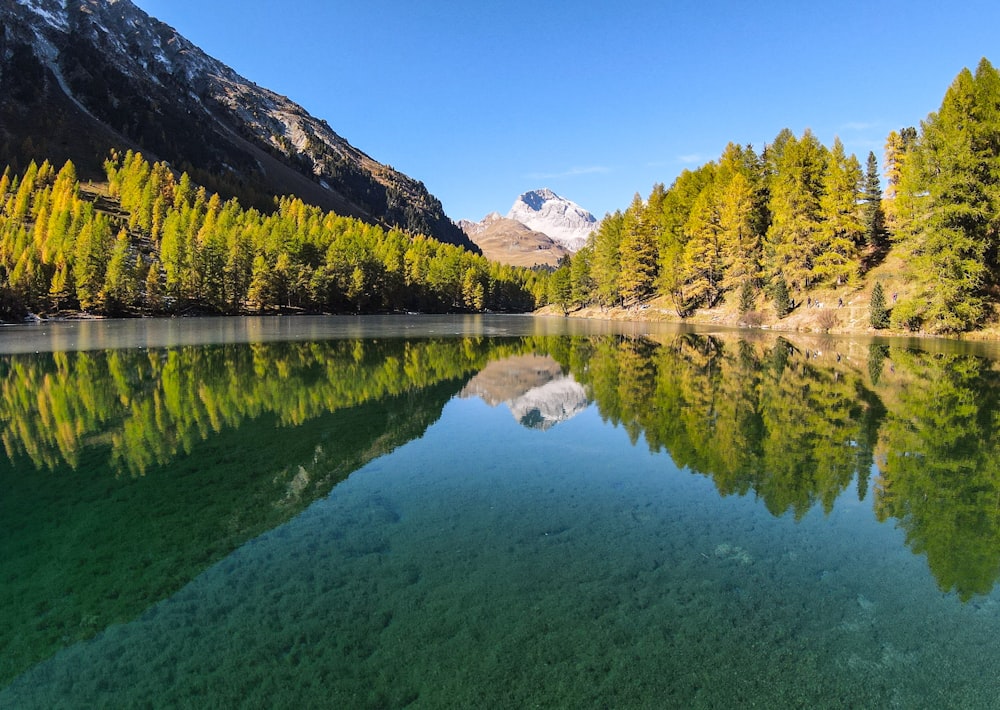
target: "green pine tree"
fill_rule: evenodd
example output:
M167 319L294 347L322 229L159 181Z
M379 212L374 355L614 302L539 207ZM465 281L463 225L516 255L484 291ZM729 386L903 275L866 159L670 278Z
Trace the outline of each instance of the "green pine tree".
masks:
M885 225L885 216L882 205L882 194L878 162L874 152L869 152L867 160L864 182L862 216L865 238L868 247L876 254L884 254L888 247L887 235Z
M775 281L772 287L772 297L776 314L778 318L782 318L790 312L790 298L786 282L783 277L779 277Z
M889 313L883 288L881 282L876 282L873 288L870 300L869 313L870 324L873 329L884 329L888 327L890 322Z

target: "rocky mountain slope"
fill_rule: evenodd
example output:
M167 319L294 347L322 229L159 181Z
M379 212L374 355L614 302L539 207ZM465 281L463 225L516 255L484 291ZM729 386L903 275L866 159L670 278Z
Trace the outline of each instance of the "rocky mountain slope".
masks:
M458 225L481 250L488 259L506 264L529 267L538 266L556 267L562 259L571 253L545 234L531 229L518 221L503 217L496 211L485 217L481 222L459 221Z
M598 227L598 220L590 213L575 203L556 194L547 188L525 192L517 199L506 216L548 236L571 252L575 252L584 246L590 233Z
M166 160L212 190L267 208L276 194L294 194L325 209L479 250L444 213L441 203L419 182L375 161L295 103L244 78L126 0L2 0L0 14L0 157L15 164L43 156L53 161L74 160L82 177L97 177L110 147L141 150L148 158Z

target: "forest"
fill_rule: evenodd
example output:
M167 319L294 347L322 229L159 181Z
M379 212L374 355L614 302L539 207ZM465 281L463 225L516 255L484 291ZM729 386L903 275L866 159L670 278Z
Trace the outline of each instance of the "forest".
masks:
M964 69L948 89L938 112L932 113L917 128L909 127L888 134L882 171L874 152L868 155L864 165L837 140L825 147L808 128L798 137L786 128L759 152L730 142L718 160L681 173L669 188L656 184L645 201L637 193L630 207L607 216L586 246L558 269L550 282L549 300L567 312L586 306L631 307L657 297L667 301L679 317L723 305L738 311L744 324L760 324L766 311L779 319L812 302L816 291L829 288L842 293L870 291L871 327L934 333L958 333L978 328L993 319L1000 294L1000 255L997 248L1000 223L1000 76L985 57L974 72Z
M550 303L567 313L586 307L634 309L658 298L683 319L702 309L727 308L749 327L770 322L817 303L817 294L861 295L869 306L871 328L953 335L996 323L1000 289L1000 75L985 57L974 72L964 68L946 91L940 108L915 127L905 127L888 135L882 166L872 151L863 164L836 139L828 148L807 128L799 137L786 128L761 150L730 143L717 160L681 173L669 187L657 183L645 200L637 193L629 207L606 216L587 244L552 273L495 264L458 247L325 212L291 196L277 199L271 212L223 200L164 163L150 163L139 153L112 154L105 164L108 185L81 184L71 162L57 170L45 161L15 175L9 167L0 178L0 319L81 311L101 315L296 312L331 313L529 311Z
M293 197L280 197L269 214L243 206L235 199L225 200L194 184L187 172L176 175L165 162L149 163L141 154L130 152L106 160L107 185L81 184L70 161L57 171L49 162L31 163L20 176L7 168L0 179L0 318L79 311L100 315L211 313L229 314L302 311L319 313L532 311L546 293L545 274L493 263L462 248L324 212Z

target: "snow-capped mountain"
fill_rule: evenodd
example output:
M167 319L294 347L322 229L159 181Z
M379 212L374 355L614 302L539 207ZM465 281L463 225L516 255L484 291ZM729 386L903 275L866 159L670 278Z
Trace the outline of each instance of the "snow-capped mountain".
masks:
M441 205L420 182L377 162L335 133L330 126L284 96L254 84L127 0L2 0L0 12L0 151L25 163L31 158L73 159L82 177L97 177L109 149L139 149L152 159L166 160L187 171L207 187L269 205L274 195L294 194L311 203L372 222L423 233L479 251L444 213Z
M569 375L563 373L561 366L551 357L535 355L522 355L491 362L468 383L459 395L464 398L479 397L492 407L503 404L507 406L515 420L527 428L546 430L558 423L568 420L586 409L589 403L585 389Z
M481 250L486 258L502 263L526 267L541 266L556 267L565 256L569 255L569 251L545 234L534 230L515 220L505 218L497 212L492 212L479 222L464 220L459 221L458 225Z
M560 197L548 188L525 192L516 199L506 217L518 221L532 229L545 234L571 252L577 251L584 246L590 233L598 227L598 220L589 212L570 200Z

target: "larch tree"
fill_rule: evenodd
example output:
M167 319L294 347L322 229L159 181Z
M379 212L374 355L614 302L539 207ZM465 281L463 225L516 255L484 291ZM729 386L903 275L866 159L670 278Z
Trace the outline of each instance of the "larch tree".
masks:
M131 307L139 292L138 280L135 259L130 253L130 240L127 231L122 228L115 239L108 262L102 292L103 307L107 311L114 314L122 313Z
M917 134L915 127L906 127L898 131L891 131L887 137L884 152L884 168L886 181L884 209L886 229L890 234L896 231L897 223L897 206L895 201L903 175L903 166L907 155L916 142Z
M763 280L762 261L762 238L766 220L761 188L763 176L761 163L750 147L743 148L730 143L720 160L720 183L717 187L717 197L719 204L719 221L722 263L722 288L726 291L739 291L745 294L754 292Z
M855 155L846 156L842 142L837 137L829 155L822 183L822 194L820 200L820 227L817 233L816 254L813 260L812 272L815 282L838 286L855 281L859 273L859 260L860 248L865 236L860 209L862 172Z
M571 263L572 299L574 306L581 307L591 302L594 289L594 282L592 274L593 248L592 240L573 255Z
M683 271L685 279L685 293L687 297L687 307L692 308L701 305L711 308L717 305L722 293L722 250L720 205L716 197L716 187L714 183L704 188L693 206L686 226L687 238L684 251Z
M606 215L594 236L594 251L591 271L598 300L602 306L607 307L621 303L621 295L619 287L621 264L620 246L624 215L618 211L613 214Z
M821 199L828 152L808 128L800 139L789 137L784 143L780 152L774 158L774 173L769 179L771 223L766 236L766 244L770 257L770 275L772 279L782 276L791 292L806 291L811 285L822 215Z
M913 297L899 303L893 310L894 323L912 328L919 325L933 332L960 332L981 323L986 314L985 290L991 278L990 260L997 247L997 189L1000 178L1000 160L996 147L1000 138L996 117L1000 81L994 68L984 58L974 75L967 68L960 73L947 91L939 111L922 122L920 135L904 163L897 201L898 232L896 237L907 260L908 273L918 286Z
M657 252L655 239L651 225L646 218L646 206L637 192L632 203L625 213L622 223L620 245L620 264L619 287L622 299L626 303L637 303L648 297L653 291L655 285Z
M661 224L658 253L658 291L670 298L678 315L686 315L690 299L686 291L685 251L688 238L687 226L694 205L702 191L714 182L717 165L710 162L695 170L684 170L666 192L661 203L659 220Z

